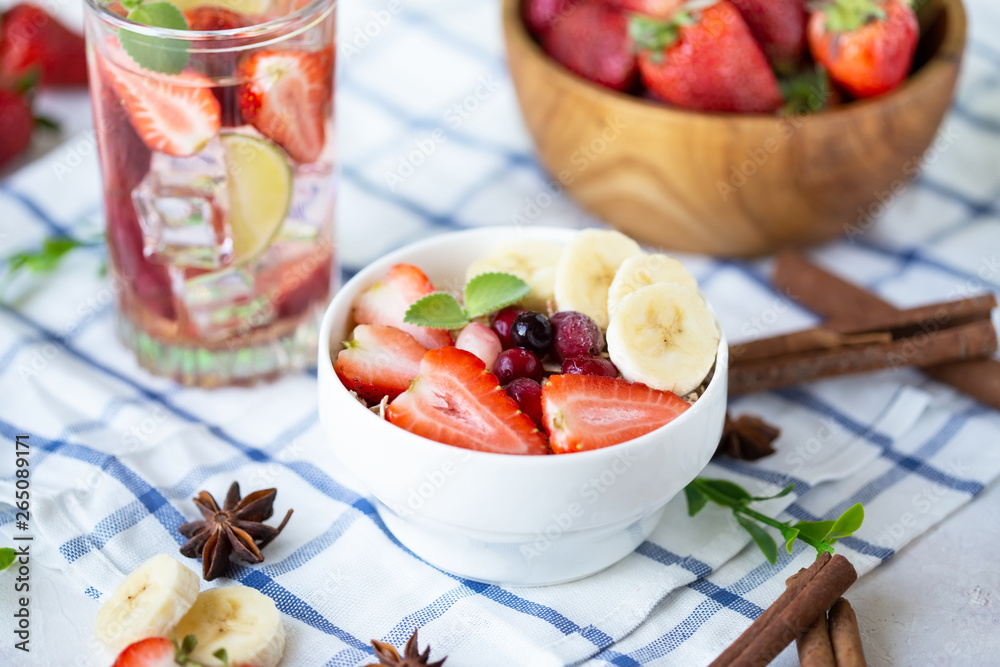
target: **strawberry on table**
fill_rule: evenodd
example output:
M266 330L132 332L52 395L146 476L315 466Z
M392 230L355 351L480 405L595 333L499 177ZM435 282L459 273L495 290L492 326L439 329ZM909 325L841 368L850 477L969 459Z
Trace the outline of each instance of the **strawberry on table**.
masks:
M211 90L211 78L188 70L175 75L160 75L155 78L142 75L112 63L107 63L101 67L128 113L132 125L145 144L151 149L177 156L191 155L199 151L218 133L220 126L220 105ZM114 44L107 46L119 62L126 62L129 57Z
M639 52L639 69L643 82L656 97L682 108L702 111L767 112L776 110L783 102L778 82L763 52L735 7L726 0L721 0L705 8L696 10L683 9L664 21L633 15L631 19L631 32Z
M358 298L354 306L353 315L355 322L359 324L381 324L395 327L410 334L418 342L428 349L434 349L454 344L451 335L447 330L417 326L403 322L406 312L412 304L421 298L436 291L429 278L418 267L408 264L398 264L391 267L385 278L371 287Z
M66 28L41 8L30 4L16 4L5 12L0 19L0 75L7 77L17 77L33 70L37 71L42 86L86 85L88 81L84 38Z
M628 28L628 18L624 13L608 7L594 0L586 0L566 11L542 37L543 47L550 56L565 67L589 80L612 89L624 91L632 88L636 80L636 60Z
M805 0L730 0L740 13L771 63L778 70L784 72L794 71L801 61L806 49L806 25L808 16Z
M294 160L303 163L316 162L323 148L325 141L324 110L330 99L333 62L328 55L321 53L265 50L251 54L238 65L237 76L242 82L239 89L239 105L242 116L262 133L283 147Z
M589 375L554 375L543 385L542 396L543 423L548 434L553 453L560 454L602 448L636 438L657 429L673 420L689 408L690 404L672 393L655 390L640 383L631 383L623 379Z
M385 395L391 400L407 389L410 383L418 374L421 360L427 350L410 335L394 327L382 325L360 325L355 328L352 340L343 342L345 347L337 356L334 369L346 388L355 392L370 404L378 404Z
M413 433L442 443L473 450L509 454L540 455L549 453L545 440L530 417L520 411L517 404L498 383L497 379L474 354L454 347L445 347L427 352L420 363L420 372L410 387L389 404L386 416L390 422Z
M810 18L808 26L808 42L814 58L824 66L833 80L855 97L870 97L884 93L900 85L909 73L919 39L919 28L917 16L906 0L834 0L824 3Z
M175 660L176 648L173 642L169 639L161 637L151 637L131 644L124 649L118 656L112 667L173 667L178 664Z
M34 123L30 103L26 95L19 91L11 89L0 88L0 168L24 152L30 144L31 138L31 133Z

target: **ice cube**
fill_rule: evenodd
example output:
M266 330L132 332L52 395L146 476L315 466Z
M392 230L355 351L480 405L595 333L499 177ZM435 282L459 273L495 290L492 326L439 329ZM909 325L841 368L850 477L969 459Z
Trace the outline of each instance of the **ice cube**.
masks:
M226 265L231 258L233 245L226 223L227 198L226 171L222 146L218 139L213 139L203 150L193 156L177 157L158 152L153 153L150 170L131 195L143 234L145 255L160 263L187 268L217 269Z
M288 215L275 241L310 241L316 239L324 230L332 227L334 211L334 197L336 181L332 165L317 163L297 166L293 176L293 193Z
M231 268L180 279L181 284L174 288L179 292L180 299L186 308L188 318L200 336L207 340L219 340L247 333L251 329L268 324L276 318L276 309L269 299L258 294L253 273L245 268Z

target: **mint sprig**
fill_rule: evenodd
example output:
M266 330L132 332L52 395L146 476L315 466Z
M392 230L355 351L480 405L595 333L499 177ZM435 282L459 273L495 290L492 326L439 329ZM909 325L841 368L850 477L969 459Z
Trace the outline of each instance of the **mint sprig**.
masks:
M436 292L423 297L411 305L404 316L404 322L430 328L447 329L459 329L474 319L509 306L523 299L530 291L530 286L520 278L508 273L492 272L477 275L466 284L464 290L464 306L451 294L443 292Z
M122 28L119 32L119 40L123 48L133 60L143 68L166 74L176 74L181 72L188 63L189 56L186 41L179 39L145 35ZM138 23L155 27L178 30L188 30L188 24L182 12L174 5L168 2L137 3L133 1L127 18Z
M755 543L771 564L777 563L777 544L773 537L764 529L763 525L775 528L781 533L787 552L791 553L794 541L798 539L816 549L817 556L825 552L833 553L835 544L838 540L851 535L860 528L864 519L864 510L862 504L858 503L849 508L835 520L786 522L781 522L748 507L751 502L783 497L793 490L795 484L790 484L775 495L755 498L738 485L727 480L698 477L685 488L685 494L688 505L688 514L693 517L705 507L709 501L732 509L735 519L751 536Z

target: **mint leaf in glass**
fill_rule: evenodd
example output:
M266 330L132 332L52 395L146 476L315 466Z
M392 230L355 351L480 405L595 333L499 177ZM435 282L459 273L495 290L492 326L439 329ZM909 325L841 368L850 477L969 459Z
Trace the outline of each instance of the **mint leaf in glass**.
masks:
M185 40L140 34L131 30L121 29L119 33L119 40L123 48L133 60L143 68L166 74L176 74L181 72L188 63L187 45ZM129 12L128 19L149 26L178 30L186 30L188 26L184 16L178 8L169 2L152 2L139 5Z

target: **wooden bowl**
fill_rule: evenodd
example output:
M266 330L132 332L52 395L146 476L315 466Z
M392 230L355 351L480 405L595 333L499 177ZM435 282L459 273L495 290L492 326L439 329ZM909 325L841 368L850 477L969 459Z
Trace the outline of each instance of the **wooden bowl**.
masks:
M930 144L952 99L965 42L966 17L961 0L935 0L942 6L921 39L912 75L899 89L875 98L848 103L820 113L781 118L772 115L706 113L681 110L605 88L579 77L549 58L529 34L520 16L520 0L504 0L503 21L510 68L523 116L535 142L540 159L553 176L552 190L564 189L595 214L638 240L678 250L729 256L751 256L769 253L783 247L815 243L838 235L864 233L887 199L895 196L918 171L921 157Z

